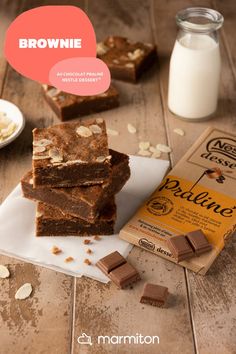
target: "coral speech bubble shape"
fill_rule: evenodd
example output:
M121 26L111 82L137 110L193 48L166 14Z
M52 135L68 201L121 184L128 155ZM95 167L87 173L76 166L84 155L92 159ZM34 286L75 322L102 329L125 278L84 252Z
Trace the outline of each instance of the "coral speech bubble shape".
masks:
M7 31L5 40L4 51L6 57L11 66L21 74L31 79L44 83L49 83L49 73L52 67L58 62L68 58L77 57L96 57L96 39L93 27L87 15L80 9L74 6L43 6L25 12L20 15L12 22ZM49 48L48 46L45 48L19 48L19 39L45 39L66 39L64 38L77 39L81 39L81 48Z
M78 95L85 96L90 95L94 95L102 93L108 89L110 84L110 72L107 66L102 60L95 58L71 58L61 61L54 65L50 72L49 77L50 83L54 86L63 91Z

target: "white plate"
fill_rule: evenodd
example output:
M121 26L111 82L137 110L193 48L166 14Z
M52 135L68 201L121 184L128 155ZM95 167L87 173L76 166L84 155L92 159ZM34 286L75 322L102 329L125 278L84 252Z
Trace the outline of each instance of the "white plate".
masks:
M19 136L24 128L25 124L25 120L22 113L16 105L6 100L2 99L0 99L0 111L6 113L8 118L13 121L16 125L16 129L13 134L0 143L0 149L4 147L9 144Z

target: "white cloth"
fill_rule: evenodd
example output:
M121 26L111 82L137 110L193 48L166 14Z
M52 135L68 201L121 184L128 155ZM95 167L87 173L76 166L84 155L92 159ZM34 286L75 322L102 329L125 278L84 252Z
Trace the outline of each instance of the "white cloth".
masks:
M119 231L134 213L137 208L152 192L162 180L169 166L169 162L167 161L135 156L130 156L131 177L122 190L116 197L118 218L116 224L116 233L112 236L102 236L101 241L96 241L91 236L91 244L87 245L83 245L83 238L79 237L35 237L35 203L22 197L21 188L19 184L0 206L0 253L6 255L42 266L77 277L84 275L102 282L108 282L107 278L94 264L101 258L117 249L125 258L132 248L132 245L118 238ZM64 251L59 255L52 255L51 248L55 245ZM92 261L93 265L89 266L83 263L85 258L89 258ZM70 263L65 263L64 259L70 256L75 260ZM85 252L89 247L94 252L90 255Z

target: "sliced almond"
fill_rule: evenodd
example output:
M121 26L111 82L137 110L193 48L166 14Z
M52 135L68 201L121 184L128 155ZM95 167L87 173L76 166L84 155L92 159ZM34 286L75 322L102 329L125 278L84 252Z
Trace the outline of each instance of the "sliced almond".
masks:
M37 211L36 214L36 218L40 218L43 214L42 213Z
M176 128L172 131L175 133L181 136L184 136L185 134L184 130L183 130L180 128Z
M33 150L34 155L35 154L43 152L46 150L45 146L35 146Z
M159 158L161 156L161 152L157 150L154 152L153 152L151 157L154 158Z
M61 93L61 90L60 90L56 88L52 88L47 91L47 95L53 98L54 97Z
M47 155L33 155L32 158L34 160L41 160L47 159L51 158Z
M94 125L90 125L89 128L92 132L94 134L101 134L102 132L102 130L100 126L98 125L92 124Z
M114 64L119 64L120 63L119 60L115 59L113 61Z
M69 263L74 261L74 258L70 256L68 257L64 260L65 263Z
M101 163L103 163L107 158L104 156L99 156L96 158L96 162Z
M76 128L76 132L79 136L83 137L87 137L92 136L92 132L89 128L82 125Z
M49 151L49 155L51 159L51 162L54 163L59 163L63 161L63 157L60 152L59 149L55 148L51 148Z
M138 155L146 157L151 155L150 151L146 150L139 150Z
M119 134L119 132L115 130L111 129L108 128L107 131L108 136L118 136Z
M101 118L96 118L96 123L99 124L103 123L105 121Z
M48 89L48 85L46 84L42 84L42 87L44 91L47 91Z
M150 146L150 142L146 141L148 142L141 141L139 144L139 149L142 150L148 150Z
M134 63L127 63L126 62L125 67L130 68L134 68L135 64L134 66Z
M105 54L106 54L109 49L110 48L106 46L103 42L99 42L98 44L97 42L97 54L100 56L104 55Z
M33 288L32 290L32 285L30 283L26 283L20 287L17 291L15 295L15 299L23 300L29 297L32 292Z
M127 126L128 132L132 134L135 134L137 130L136 129L133 125L129 123Z
M8 278L10 275L10 273L7 267L3 265L0 265L0 278Z
M156 147L156 149L164 153L170 153L172 150L170 147L164 144L157 144Z
M134 52L128 52L128 54L127 54L130 60L135 60L143 56L144 52L144 51L138 48L139 49L134 50Z
M47 139L40 139L42 140L34 141L33 142L33 146L46 146L52 144L52 141Z
M29 181L29 184L33 185L33 179L32 177Z

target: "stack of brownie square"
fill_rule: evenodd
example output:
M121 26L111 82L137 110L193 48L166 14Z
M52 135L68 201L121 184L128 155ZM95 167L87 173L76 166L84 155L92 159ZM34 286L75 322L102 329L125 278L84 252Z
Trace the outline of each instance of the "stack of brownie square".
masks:
M61 124L41 129L37 128L33 130L33 150L32 169L21 180L23 194L26 198L37 201L36 224L36 236L78 236L109 235L114 233L114 226L116 218L116 211L115 196L122 188L130 176L129 159L127 155L115 151L108 148L108 144L105 123L103 119L99 118L90 121Z

